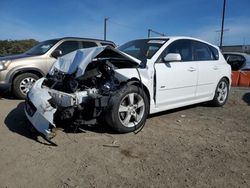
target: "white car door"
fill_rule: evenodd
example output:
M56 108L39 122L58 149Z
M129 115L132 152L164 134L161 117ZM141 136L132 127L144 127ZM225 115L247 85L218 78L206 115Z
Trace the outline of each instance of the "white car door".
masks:
M162 58L157 62L155 63L156 85L156 108L164 108L168 105L168 108L183 106L189 104L195 97L196 87L197 83L198 71L197 62L192 61L193 57L192 52L191 41L186 39L184 39L175 41L169 45L163 53L161 57L162 57L169 53L179 53L183 59L179 62L163 62Z
M197 61L198 65L198 79L196 95L197 99L202 99L211 98L214 94L215 89L218 83L217 84L220 74L220 68L221 68L216 59L218 59L218 51L216 54L216 49L211 50L212 46L211 47L204 43L203 43L197 41L193 42L193 46L194 60Z

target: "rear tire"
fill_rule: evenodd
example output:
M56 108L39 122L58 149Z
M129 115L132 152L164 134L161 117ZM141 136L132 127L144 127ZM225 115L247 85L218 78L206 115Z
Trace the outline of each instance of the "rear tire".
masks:
M32 73L24 73L20 75L19 75L14 79L13 84L13 92L15 96L19 99L25 99L26 97L26 95L31 87L32 87L36 80L40 79L39 78L38 76Z
M110 126L116 131L120 133L125 133L134 131L138 129L143 126L145 122L149 112L149 102L148 98L142 89L136 86L132 85L127 85L123 87L115 94L115 95L111 97L108 107L108 109L105 115L105 119L108 125Z
M222 78L219 82L216 88L214 97L212 101L210 101L210 103L212 106L219 107L223 106L226 102L228 98L229 90L229 85L228 81L224 78Z

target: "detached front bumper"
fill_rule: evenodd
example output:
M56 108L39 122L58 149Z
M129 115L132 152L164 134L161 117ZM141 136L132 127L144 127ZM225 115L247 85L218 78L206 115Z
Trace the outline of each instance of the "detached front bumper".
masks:
M48 101L52 98L49 94L48 89L42 88L41 86L44 80L44 78L42 78L36 82L29 92L27 96L27 98L25 102L25 113L27 117L37 131L41 133L46 137L51 139L54 135L52 132L52 128L56 127L53 121L54 115L55 111L56 113L56 108L53 108Z
M27 117L32 124L35 129L49 139L54 137L54 133L52 131L56 126L54 119L56 111L59 110L54 106L58 106L62 108L77 106L88 98L88 94L92 93L94 96L95 90L91 91L85 91L77 92L73 94L70 94L47 88L47 87L42 86L43 82L44 82L45 78L41 78L35 83L28 93L25 103L25 113Z

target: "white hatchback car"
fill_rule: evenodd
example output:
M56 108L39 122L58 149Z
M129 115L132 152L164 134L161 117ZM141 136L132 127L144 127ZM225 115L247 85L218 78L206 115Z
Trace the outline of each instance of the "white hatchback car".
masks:
M208 101L215 106L223 106L226 102L228 97L231 81L231 68L225 60L218 47L212 45L204 41L188 37L164 37L160 38L141 39L128 42L116 49L108 46L84 49L75 51L58 59L51 69L46 77L41 79L36 82L28 94L26 100L25 111L28 118L36 129L48 138L54 137L53 130L56 126L64 127L100 123L104 120L114 129L121 133L135 131L143 126L148 115L167 110L184 106Z

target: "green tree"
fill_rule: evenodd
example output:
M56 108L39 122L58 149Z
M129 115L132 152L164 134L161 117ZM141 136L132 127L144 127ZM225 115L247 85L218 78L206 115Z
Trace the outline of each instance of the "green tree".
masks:
M16 54L20 54L23 53L29 49L39 43L38 42L38 41L34 39L28 39L24 40L0 40L0 55L3 56Z

